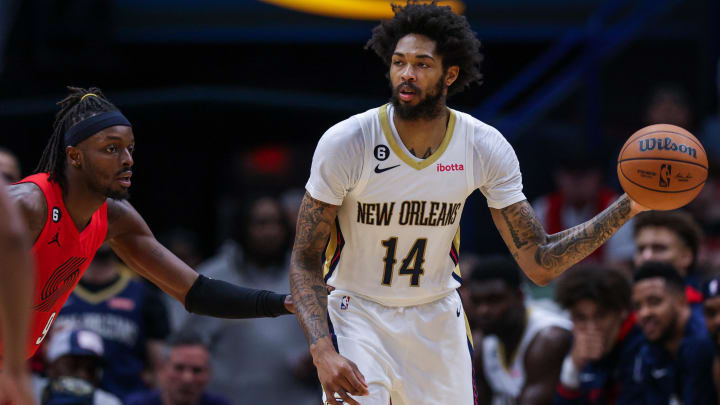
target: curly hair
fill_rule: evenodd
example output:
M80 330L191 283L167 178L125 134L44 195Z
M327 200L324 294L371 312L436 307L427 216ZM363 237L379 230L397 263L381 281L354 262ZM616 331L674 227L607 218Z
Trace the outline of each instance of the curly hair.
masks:
M36 169L36 173L44 172L49 174L49 180L56 182L66 190L65 166L66 161L64 135L71 127L83 120L102 113L112 111L118 111L118 108L107 99L99 88L94 87L87 89L68 86L70 94L62 100L57 103L61 108L57 114L53 127L53 133L46 146Z
M589 300L604 308L618 312L631 309L631 284L629 278L620 270L610 267L598 265L580 265L566 272L558 281L556 288L556 300L564 309L569 310L582 300Z
M408 34L418 34L423 35L436 42L436 51L442 58L444 70L451 66L459 66L460 70L457 80L448 88L448 97L462 91L472 83L482 84L482 75L479 68L484 57L480 51L481 45L480 41L472 30L466 18L453 12L449 6L439 6L435 0L428 4L418 4L416 0L409 0L405 6L393 4L394 18L382 22L372 30L372 36L365 46L365 49L371 49L389 66L398 41Z
M648 211L637 215L634 221L634 235L636 238L642 230L648 227L666 228L677 235L687 247L691 250L694 264L696 258L704 235L701 228L697 222L689 212L681 210L675 210L673 211Z

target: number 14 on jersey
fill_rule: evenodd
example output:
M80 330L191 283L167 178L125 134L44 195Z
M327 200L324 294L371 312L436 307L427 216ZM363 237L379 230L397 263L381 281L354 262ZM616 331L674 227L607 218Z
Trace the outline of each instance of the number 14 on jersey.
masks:
M418 238L413 245L403 260L400 268L398 272L399 275L410 275L410 286L416 287L419 286L420 276L424 275L424 270L422 266L425 260L424 256L425 254L427 242L427 238ZM385 286L391 286L392 282L394 267L396 263L397 237L392 237L381 242L382 246L386 248L386 253L383 259L384 265L383 275L381 284Z

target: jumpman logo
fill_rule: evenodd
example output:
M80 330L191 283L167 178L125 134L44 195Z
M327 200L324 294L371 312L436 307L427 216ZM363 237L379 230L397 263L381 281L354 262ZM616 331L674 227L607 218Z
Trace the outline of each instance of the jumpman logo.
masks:
M55 243L59 246L57 247L61 247L61 246L59 242L59 231L57 231L56 234L53 239L48 242L48 246L49 245L53 243Z

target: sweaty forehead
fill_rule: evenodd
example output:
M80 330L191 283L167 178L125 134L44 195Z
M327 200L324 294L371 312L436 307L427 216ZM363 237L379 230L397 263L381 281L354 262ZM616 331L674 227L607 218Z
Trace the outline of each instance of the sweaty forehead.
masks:
M427 55L437 59L436 50L436 42L433 40L421 34L408 34L400 39L396 45L395 49L395 53L400 53L404 55L410 56Z

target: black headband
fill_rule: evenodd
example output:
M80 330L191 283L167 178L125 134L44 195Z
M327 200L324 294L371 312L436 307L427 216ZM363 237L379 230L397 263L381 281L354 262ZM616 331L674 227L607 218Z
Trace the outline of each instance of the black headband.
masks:
M109 127L118 125L131 127L132 126L125 116L119 111L110 111L93 116L78 123L71 127L65 134L64 138L65 146L74 146L98 132L99 132Z

